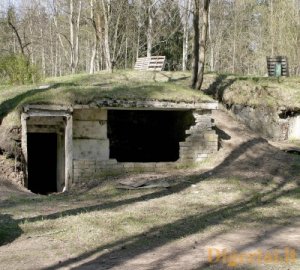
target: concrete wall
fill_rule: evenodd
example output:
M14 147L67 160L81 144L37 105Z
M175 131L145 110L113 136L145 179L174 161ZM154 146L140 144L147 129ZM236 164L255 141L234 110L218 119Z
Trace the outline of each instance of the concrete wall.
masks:
M254 108L248 106L240 105L234 105L231 107L231 111L236 117L236 118L248 126L252 130L263 136L276 140L284 140L288 138L288 130L289 124L287 119L279 119L279 113L270 108L266 107L262 107Z
M184 166L192 166L206 159L218 150L218 137L212 127L211 110L204 110L194 111L195 125L185 132L187 135L186 140L180 143L180 159L176 162L139 163L121 163L109 158L109 141L107 138L107 112L104 110L100 111L101 110L75 110L73 115L74 119L74 139L73 143L74 159L73 165L74 171L74 181L75 183L98 179L103 175L127 172L134 172L141 171L145 172L162 171L166 171Z
M74 110L73 115L73 156L74 160L109 160L109 141L107 138L107 110L93 109L82 109L80 110Z
M185 141L180 143L180 157L179 162L188 164L191 163L200 162L208 158L210 154L215 153L218 149L218 136L214 130L212 130L212 124L211 111L196 111L193 113L195 120L195 125L185 132L189 135Z
M288 135L288 139L293 140L300 140L300 115L297 116L293 117L292 116L289 120L289 126Z
M282 111L276 111L270 108L266 107L261 107L253 108L248 106L242 105L234 105L231 107L231 111L236 117L236 118L248 126L252 130L265 137L276 141L289 140L300 140L300 115L287 116L283 118L278 117Z

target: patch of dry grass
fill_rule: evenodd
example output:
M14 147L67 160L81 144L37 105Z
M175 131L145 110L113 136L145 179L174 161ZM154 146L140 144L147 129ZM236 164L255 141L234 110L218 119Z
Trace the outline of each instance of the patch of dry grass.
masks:
M182 184L166 190L122 190L116 189L114 184L108 182L84 192L78 192L45 196L33 196L29 198L14 197L1 203L1 215L10 215L10 219L2 220L2 244L13 239L16 247L34 239L50 241L46 251L54 257L58 254L65 254L69 257L76 257L88 252L96 250L103 256L116 248L123 249L142 250L145 246L149 248L179 241L187 237L232 232L241 228L246 229L261 228L265 226L286 226L293 223L297 218L299 211L299 189L297 182L291 181L283 187L279 187L278 183L270 181L270 185L266 186L259 181L254 184L237 178L206 178L196 174L182 178ZM15 260L17 255L19 261L26 261L27 252L15 252L7 253L4 246L0 247L6 256L6 263L2 261L0 265L7 266L10 260ZM21 232L17 239L13 232L17 227ZM40 254L35 253L31 254L39 258ZM64 243L54 245L50 243Z

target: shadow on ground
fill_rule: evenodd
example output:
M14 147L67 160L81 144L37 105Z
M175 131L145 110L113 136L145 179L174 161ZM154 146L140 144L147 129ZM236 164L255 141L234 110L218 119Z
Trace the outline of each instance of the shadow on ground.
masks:
M20 236L23 232L19 226L19 222L13 219L11 215L5 214L0 214L0 246L5 245L13 241Z
M204 91L205 94L212 96L212 97L220 102L224 101L223 100L223 97L226 90L227 89L236 81L236 78L228 79L228 76L223 74L222 75L218 75L218 76L214 82L206 89Z
M58 269L76 264L75 269L102 269L117 268L128 261L136 257L178 240L203 231L213 226L221 224L229 220L238 218L239 215L249 213L253 210L265 206L270 206L280 198L298 196L300 191L299 184L299 174L300 168L293 165L300 160L295 157L279 151L275 148L268 144L266 140L259 138L251 138L233 150L221 164L211 171L203 173L196 173L183 179L182 183L176 186L140 196L123 200L103 203L59 212L47 215L42 215L30 218L14 220L9 216L0 215L0 223L5 225L7 229L4 235L7 242L11 241L22 233L18 225L24 221L31 222L50 219L56 219L66 216L76 215L97 210L112 209L142 201L151 200L178 193L202 181L214 181L214 177L230 178L235 177L244 181L263 182L266 188L254 194L229 204L219 206L198 214L191 214L172 222L152 228L145 232L104 245L100 245L94 249L83 253L75 258L71 258L43 269ZM276 232L273 227L255 240L255 244L271 237ZM260 221L267 228L269 224L275 224L279 216L272 216ZM291 222L294 217L284 216L281 221L282 223L277 225L277 230L282 229L286 224ZM159 269L164 263L164 259L152 264L148 269ZM239 250L245 250L250 244L239 244ZM204 263L195 269L206 269L208 265ZM203 244L217 235L213 235L203 241ZM223 136L226 141L230 136L224 132ZM254 269L249 266L241 269ZM176 255L170 259L176 260ZM290 186L291 182L295 185Z
M270 178L266 183L275 184L271 176L276 177L278 180L272 189L268 188L236 202L212 209L207 212L190 215L171 223L154 227L146 232L105 245L101 245L95 249L84 253L76 258L72 258L58 264L45 268L46 269L57 269L63 267L67 267L75 263L79 266L71 269L96 269L96 265L100 269L119 267L127 261L133 258L175 241L203 231L212 226L221 224L226 221L236 218L241 214L247 213L257 208L270 205L282 197L292 197L299 193L299 182L296 182L296 186L289 187L289 183L295 183L296 178L286 174L286 169L291 165L288 163L279 170L275 170L276 164L268 168ZM141 197L118 202L111 204L98 205L90 208L78 209L73 212L59 213L59 216L66 214L76 214L82 211L91 211L96 209L113 208L125 204L156 198L170 194L180 192L194 184L204 180L212 180L210 175L217 175L229 171L228 175L239 177L246 180L252 179L245 175L244 169L247 164L252 164L251 155L245 155L246 152L256 148L266 148L258 159L261 162L255 163L258 175L260 170L264 165L265 160L269 155L273 155L271 146L267 144L265 140L261 139L253 139L246 142L233 152L215 169L206 173L192 176L183 183L166 191L155 192ZM274 216L261 221L263 224L268 225L279 218ZM274 233L269 231L256 240L255 243L262 241ZM284 224L291 222L290 217L286 217L282 221L278 226L278 230L286 225ZM56 218L56 216L51 215L49 216L42 216L29 219L29 221L33 221L41 219ZM89 261L89 257L108 250L108 251ZM206 265L202 264L196 269L205 269ZM150 269L158 269L156 265L152 265ZM239 249L243 250L249 243L245 246L241 245ZM235 167L235 163L239 163L239 167ZM270 153L264 151L270 149Z

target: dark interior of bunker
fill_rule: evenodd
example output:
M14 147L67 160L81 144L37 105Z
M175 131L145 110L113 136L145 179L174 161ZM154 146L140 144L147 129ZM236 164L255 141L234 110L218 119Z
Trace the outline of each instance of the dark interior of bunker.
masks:
M187 135L185 133L195 121L191 111L152 111L130 110L108 110L108 137L110 141L110 158L115 159L119 162L173 162L179 160L179 142L184 141Z
M27 133L28 155L28 189L34 193L41 194L45 195L50 193L57 192L57 133Z

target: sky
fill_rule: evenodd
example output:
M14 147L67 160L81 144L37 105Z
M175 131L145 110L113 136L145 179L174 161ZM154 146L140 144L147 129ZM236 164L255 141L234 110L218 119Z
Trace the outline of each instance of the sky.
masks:
M22 1L20 0L0 0L0 6L1 8L5 8L10 4L16 5L16 6Z

